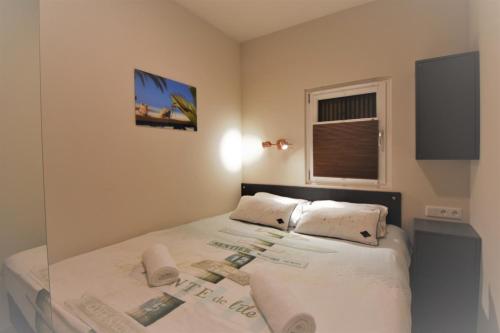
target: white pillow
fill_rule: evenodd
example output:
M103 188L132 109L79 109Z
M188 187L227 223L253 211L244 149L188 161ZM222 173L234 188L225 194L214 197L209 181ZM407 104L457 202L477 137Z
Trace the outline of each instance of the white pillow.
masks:
M377 229L380 213L380 209L375 207L357 207L346 204L333 201L316 201L305 207L301 218L295 229L295 232L312 235L331 237L343 239L371 245L378 245L377 233Z
M236 210L231 213L230 218L237 220L265 225L277 228L283 230L287 230L292 213L297 205L297 202L287 202L274 198L250 196L242 196L236 209Z
M379 209L380 213L380 215L377 227L377 238L382 238L386 236L387 234L387 225L386 221L388 214L388 209L386 206L373 204L363 204L369 207L374 207Z
M309 201L303 199L299 199L281 196L265 192L258 192L253 196L258 197L262 197L273 198L282 202L285 202L296 203L297 205L292 214L290 220L289 224L289 228L294 228L301 217L303 211L303 207L304 205L309 203Z
M345 202L338 202L330 200L320 200L314 202L319 204L325 202L335 202L340 205L344 205L351 206L354 208L358 207L361 209L368 207L369 208L375 208L380 210L380 214L377 227L377 238L382 238L386 236L387 232L386 220L388 213L388 209L386 206L374 204L364 204Z

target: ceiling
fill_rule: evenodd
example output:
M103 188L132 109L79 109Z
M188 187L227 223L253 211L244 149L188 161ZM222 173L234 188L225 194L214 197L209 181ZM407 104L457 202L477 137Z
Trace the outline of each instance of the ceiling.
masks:
M240 42L249 40L305 22L343 10L370 2L375 0L173 0L190 11L219 29L229 36Z

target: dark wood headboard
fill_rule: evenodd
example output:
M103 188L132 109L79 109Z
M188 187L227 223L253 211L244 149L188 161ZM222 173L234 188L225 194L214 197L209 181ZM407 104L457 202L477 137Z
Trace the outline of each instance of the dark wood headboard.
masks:
M305 199L310 201L321 200L331 200L357 203L378 204L388 207L389 212L387 219L387 223L401 227L402 223L401 210L401 202L402 200L401 193L397 192L372 191L311 187L291 186L256 184L241 183L241 195L253 195L258 192L265 192L288 197Z

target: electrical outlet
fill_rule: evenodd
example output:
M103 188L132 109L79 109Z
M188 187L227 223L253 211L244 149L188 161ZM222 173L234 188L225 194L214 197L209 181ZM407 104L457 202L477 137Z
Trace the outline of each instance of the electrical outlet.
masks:
M426 206L425 209L425 215L429 217L443 218L446 219L458 220L462 221L463 219L463 209L461 208L446 207L432 206Z

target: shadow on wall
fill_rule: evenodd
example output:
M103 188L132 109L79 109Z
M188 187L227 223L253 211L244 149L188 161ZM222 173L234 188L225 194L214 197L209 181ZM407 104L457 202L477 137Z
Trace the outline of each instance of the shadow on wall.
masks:
M441 196L458 197L470 197L470 183L469 179L470 175L470 165L469 161L424 161L422 160L417 162L419 166L426 176L436 194ZM462 181L457 181L457 179L462 179Z
M481 305L480 308L478 322L478 333L500 333L500 327L498 323L498 319L496 315L496 307L493 299L491 295L491 289L488 293L489 303L489 312L487 315L484 311L483 307Z

